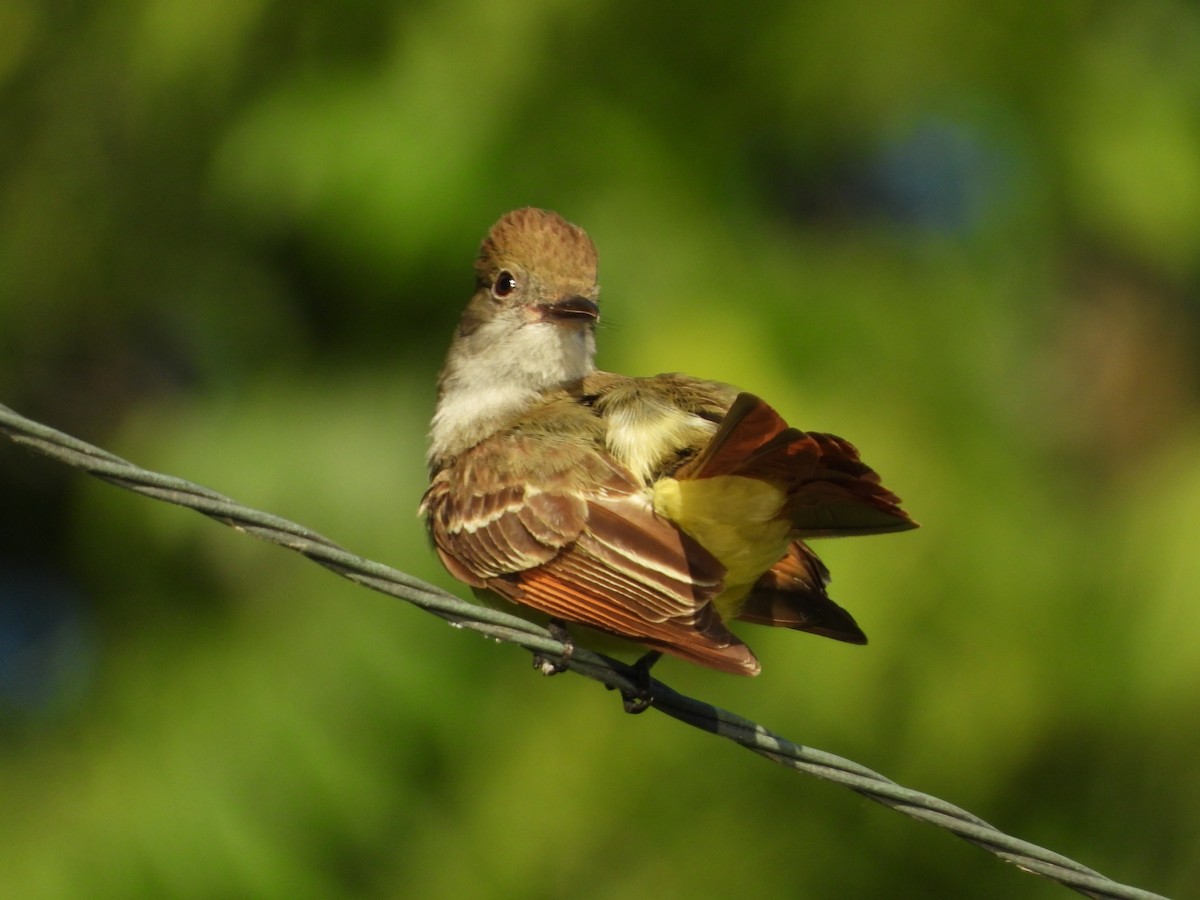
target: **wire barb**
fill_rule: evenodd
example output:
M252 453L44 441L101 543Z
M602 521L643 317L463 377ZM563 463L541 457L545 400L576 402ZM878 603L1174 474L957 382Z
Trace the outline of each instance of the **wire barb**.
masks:
M369 589L410 602L458 627L521 646L544 657L561 659L563 667L626 694L645 697L649 706L688 725L721 736L779 764L843 786L917 820L941 827L1027 872L1046 877L1087 896L1125 900L1166 900L1160 895L1114 881L1070 859L1007 834L966 811L931 795L906 788L851 760L791 742L757 724L725 710L685 696L636 668L580 647L571 648L549 630L508 613L466 601L431 584L380 563L357 556L310 529L280 517L248 507L207 488L176 477L143 469L113 454L27 418L0 404L0 430L16 443L130 491L198 511L237 530L295 551L336 573Z

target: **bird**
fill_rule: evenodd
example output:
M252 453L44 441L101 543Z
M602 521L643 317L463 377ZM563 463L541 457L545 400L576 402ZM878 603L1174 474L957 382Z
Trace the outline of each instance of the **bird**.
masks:
M434 548L448 572L484 598L571 628L617 636L645 648L654 659L664 653L722 672L756 676L762 667L753 650L729 627L736 622L790 628L858 645L867 639L853 617L827 595L829 571L805 541L813 538L898 532L918 527L850 442L831 434L797 430L761 398L727 384L674 373L639 378L597 370L595 332L600 316L596 247L585 231L554 212L526 206L503 215L490 229L475 260L475 290L458 324L440 375L427 455L430 483L419 506Z

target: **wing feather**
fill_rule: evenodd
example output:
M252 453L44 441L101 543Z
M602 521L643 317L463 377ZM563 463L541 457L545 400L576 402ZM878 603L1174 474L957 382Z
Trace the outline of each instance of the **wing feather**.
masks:
M422 505L435 546L450 572L464 581L550 615L618 635L723 671L755 675L760 666L750 650L723 625L711 602L723 589L724 567L698 543L654 512L648 495L615 460L589 446L587 454L570 465L551 466L552 474L523 470L506 456L506 466L488 465L479 456L436 473ZM466 453L507 453L492 440Z
M786 497L781 513L793 522L796 537L823 537L884 533L911 529L917 526L899 506L899 498L881 484L880 476L862 461L854 445L834 435L816 432L803 432L790 427L769 405L753 395L744 392L737 397L709 444L674 476L679 479L695 479L734 475L772 481L785 489Z

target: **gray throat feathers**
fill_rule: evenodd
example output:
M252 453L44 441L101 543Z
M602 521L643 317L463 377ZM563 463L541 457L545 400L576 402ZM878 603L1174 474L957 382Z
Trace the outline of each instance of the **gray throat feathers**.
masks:
M432 423L427 461L431 468L437 468L489 437L535 405L546 392L576 383L594 371L594 335L592 329L566 326L551 322L527 323L511 332L498 334L486 326L457 339L450 350L439 383L439 397Z

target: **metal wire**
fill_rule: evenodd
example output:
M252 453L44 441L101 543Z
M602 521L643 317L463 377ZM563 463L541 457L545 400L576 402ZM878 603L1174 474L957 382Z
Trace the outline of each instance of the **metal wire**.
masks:
M247 507L212 490L170 475L146 470L101 449L18 414L0 404L0 430L17 443L118 486L166 502L194 509L231 527L295 551L365 587L407 601L457 626L525 647L541 657L626 694L646 696L650 707L689 725L733 741L777 763L847 787L872 800L917 819L945 829L1025 871L1051 879L1087 896L1136 900L1164 900L1161 895L1118 883L1068 858L1009 835L964 810L928 794L906 788L853 761L792 742L755 723L727 711L683 695L623 663L579 647L570 649L547 629L510 614L463 600L433 585L382 564L355 555L321 535L289 520Z

